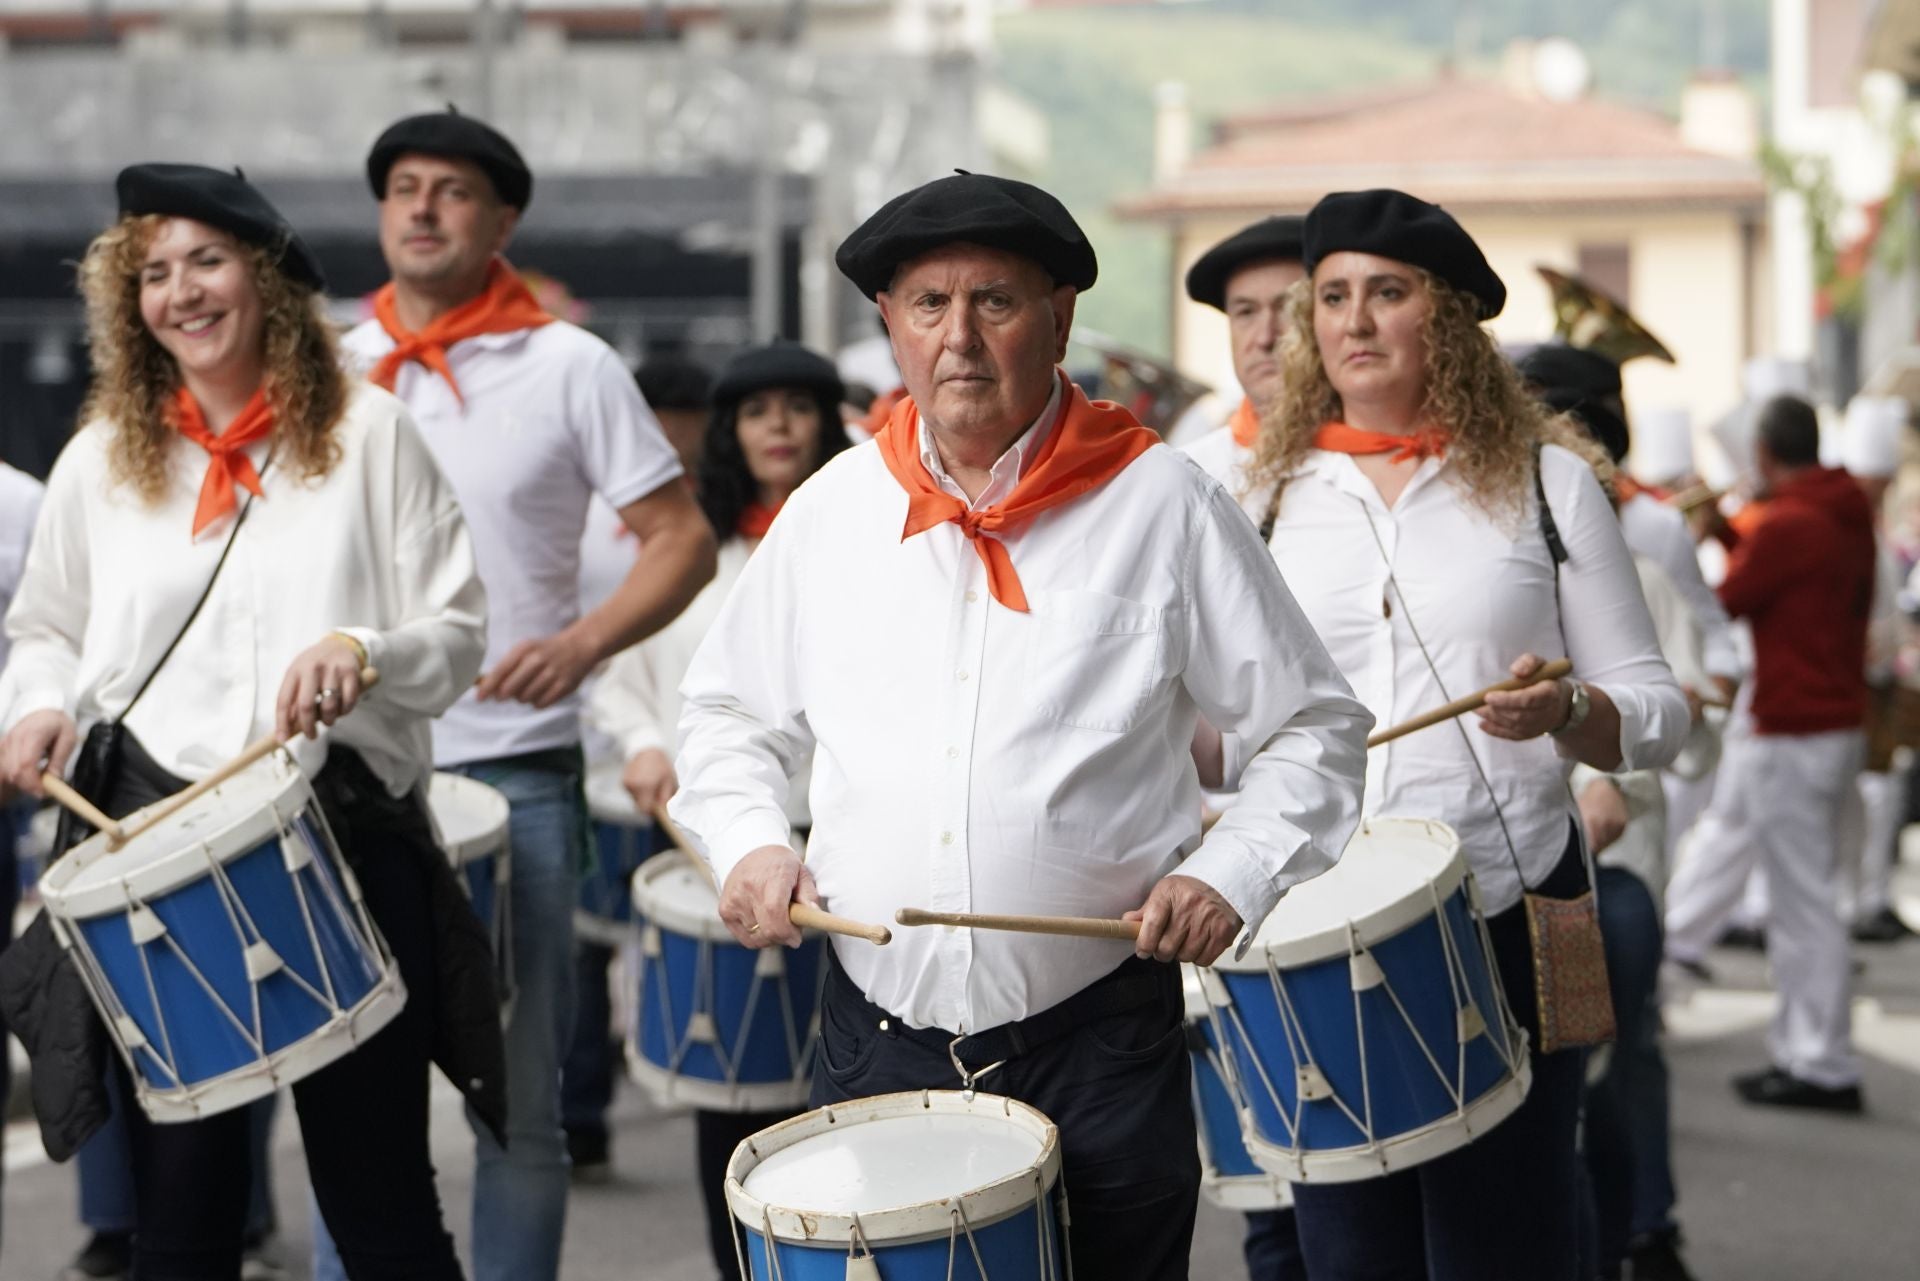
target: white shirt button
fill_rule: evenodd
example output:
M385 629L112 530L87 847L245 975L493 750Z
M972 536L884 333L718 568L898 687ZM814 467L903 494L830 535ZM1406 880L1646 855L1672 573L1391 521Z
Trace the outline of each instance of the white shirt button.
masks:
M959 681L964 682L969 679L969 673L964 669L957 671L956 676Z
M977 591L969 589L965 594L965 600L969 603L975 603L978 599L978 595Z
M954 839L952 831L941 832L940 840L943 845L951 845Z
M949 746L946 750L946 754L949 759L958 759L961 754L960 749L956 746Z

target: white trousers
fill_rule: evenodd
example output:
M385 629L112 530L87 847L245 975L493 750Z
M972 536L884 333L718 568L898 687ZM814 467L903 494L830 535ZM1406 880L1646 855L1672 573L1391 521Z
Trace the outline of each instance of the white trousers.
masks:
M1895 867L1900 822L1905 805L1905 771L1891 770L1883 773L1864 772L1859 775L1856 802L1848 807L1843 819L1843 850L1848 855L1846 873L1841 879L1840 905L1843 918L1856 923L1869 920L1891 906L1891 885Z
M1728 742L1712 804L1700 823L1670 886L1666 922L1670 955L1697 960L1716 937L1744 892L1748 872L1756 860L1767 876L1770 895L1768 956L1779 1001L1768 1039L1774 1064L1802 1079L1830 1088L1857 1083L1861 1071L1850 1040L1850 960L1848 932L1834 898L1843 810L1850 803L1865 746L1861 731L1848 730L1812 735L1759 735Z

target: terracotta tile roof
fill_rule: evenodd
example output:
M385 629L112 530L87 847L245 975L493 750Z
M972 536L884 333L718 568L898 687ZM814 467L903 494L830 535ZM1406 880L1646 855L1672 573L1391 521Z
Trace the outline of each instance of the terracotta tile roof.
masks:
M1324 100L1282 104L1229 117L1216 127L1214 145L1194 155L1187 169L1153 189L1121 203L1123 217L1162 218L1218 211L1304 209L1328 191L1394 185L1443 204L1467 207L1626 206L1652 203L1760 206L1766 191L1757 163L1702 152L1686 144L1676 124L1660 115L1593 98L1556 103L1486 82L1444 80Z

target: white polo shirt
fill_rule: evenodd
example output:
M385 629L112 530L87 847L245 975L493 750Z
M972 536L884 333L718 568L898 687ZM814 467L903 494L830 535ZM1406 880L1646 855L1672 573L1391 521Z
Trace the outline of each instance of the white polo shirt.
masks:
M401 367L394 391L406 403L465 512L489 605L487 671L519 643L555 634L580 618L580 547L590 500L595 493L619 509L681 476L682 466L628 372L608 345L575 325L557 321L537 328L475 337L452 345L446 354L465 405L445 380L415 361ZM575 694L542 711L518 702L478 702L469 691L433 726L434 760L444 766L575 744L580 740L581 699ZM378 323L370 320L350 331L343 343L355 363L368 369L395 345Z

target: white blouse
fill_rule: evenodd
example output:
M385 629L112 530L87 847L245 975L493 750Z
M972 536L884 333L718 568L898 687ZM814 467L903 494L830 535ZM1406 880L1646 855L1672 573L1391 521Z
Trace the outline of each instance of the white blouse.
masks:
M1509 665L1523 653L1573 659L1575 677L1608 693L1620 713L1623 769L1655 768L1673 760L1689 732L1685 698L1664 661L1616 516L1586 462L1567 450L1547 445L1540 456L1543 485L1569 560L1556 570L1540 528L1531 485L1523 514L1507 529L1465 499L1444 459L1424 460L1391 509L1349 455L1313 450L1286 486L1270 546L1290 589L1358 697L1385 728L1507 677ZM1538 885L1565 852L1574 808L1567 781L1573 765L1549 735L1518 743L1485 734L1471 714L1403 737L1368 753L1365 814L1439 819L1458 831L1490 914L1519 901L1515 855L1528 885ZM1267 495L1245 495L1243 509L1265 514ZM1438 672L1429 669L1416 630Z
M273 728L276 697L292 659L336 629L364 643L381 681L354 711L316 741L296 740L295 756L310 774L322 766L329 738L358 750L397 796L410 789L430 768L429 722L473 684L484 652L486 604L466 527L451 490L397 398L359 383L335 434L342 456L325 476L309 482L261 441L249 450L264 484L204 605L127 720L128 728L159 765L188 780L206 775ZM170 444L171 484L165 497L151 506L109 476L109 425L94 421L77 433L53 468L20 588L5 622L13 648L4 679L11 697L8 726L35 709L63 709L82 723L122 715L205 589L233 526L230 517L190 536L208 454L178 436Z

